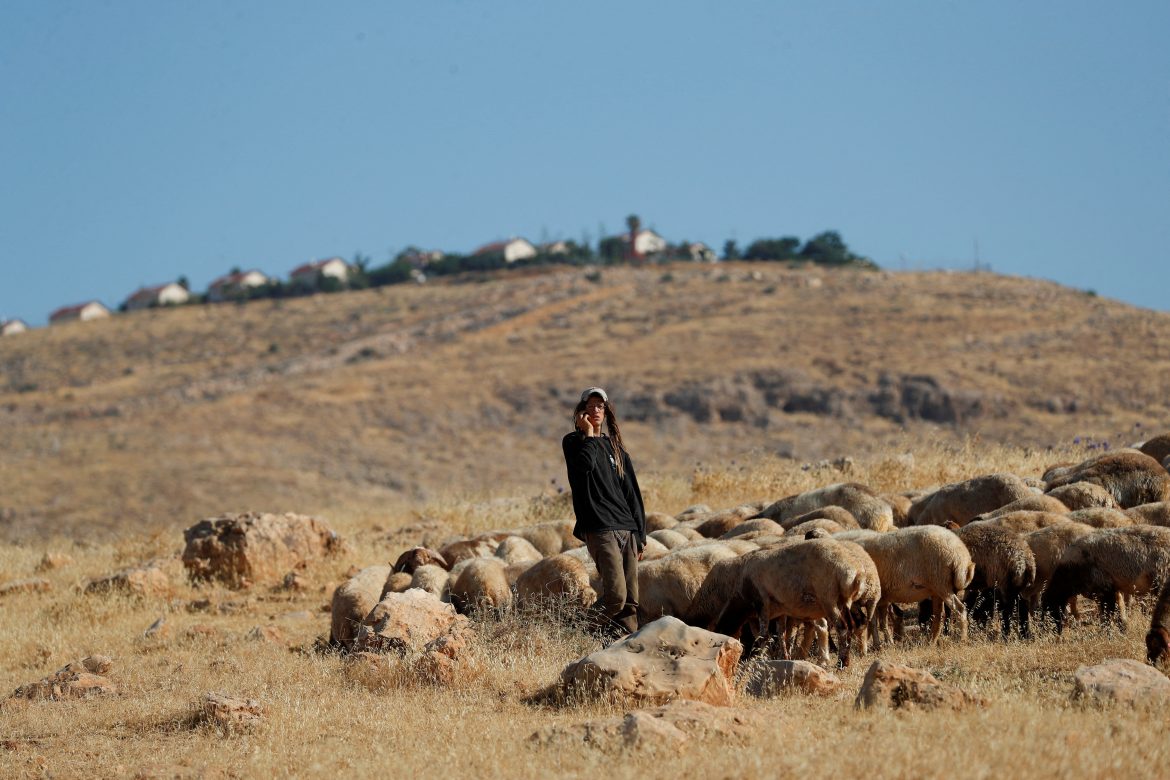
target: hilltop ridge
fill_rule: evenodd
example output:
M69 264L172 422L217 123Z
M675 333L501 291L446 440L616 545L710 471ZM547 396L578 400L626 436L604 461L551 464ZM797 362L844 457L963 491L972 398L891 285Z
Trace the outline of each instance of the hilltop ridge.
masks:
M474 274L423 286L399 286L307 298L146 311L30 332L0 342L1 537L9 538L178 526L217 512L265 509L386 517L445 495L541 494L564 487L559 443L579 388L598 383L610 388L640 472L685 479L699 466L749 456L813 459L896 450L906 435L955 440L970 436L1043 448L1081 435L1116 446L1170 422L1170 314L1144 310L1043 281L980 273L897 273L732 263L603 269L544 268L500 278Z

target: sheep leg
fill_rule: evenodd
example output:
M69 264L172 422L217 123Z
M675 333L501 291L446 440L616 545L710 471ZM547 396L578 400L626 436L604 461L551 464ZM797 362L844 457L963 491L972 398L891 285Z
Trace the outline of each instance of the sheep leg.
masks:
M838 652L838 667L843 668L849 667L853 628L853 622L848 608L842 610L835 607L830 616L833 621L837 636Z
M944 615L949 607L950 611L955 618L959 626L959 640L965 642L968 636L968 619L967 610L963 600L958 594L952 594L944 600L936 600L937 608L932 618L932 644L938 644Z

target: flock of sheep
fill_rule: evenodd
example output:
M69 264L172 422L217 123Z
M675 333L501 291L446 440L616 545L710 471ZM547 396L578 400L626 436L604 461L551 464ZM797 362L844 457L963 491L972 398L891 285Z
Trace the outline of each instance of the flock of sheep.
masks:
M720 512L697 506L675 516L653 513L647 516L648 544L639 572L640 621L673 614L689 624L742 638L747 658L754 646L771 637L785 659L800 653L828 664L832 628L839 664L847 665L854 645L861 654L903 637L903 607L917 604L920 621L930 620L930 641L937 642L945 626L960 639L967 638L968 618L987 628L998 611L1000 636L1031 636L1033 620L1047 619L1058 633L1082 596L1096 601L1100 619L1125 624L1127 606L1135 597L1158 596L1147 641L1149 661L1158 664L1170 653L1170 543L1170 433L1131 448L1098 454L1081 463L1054 466L1037 479L998 472L930 490L885 495L859 483L833 484L768 504L747 504ZM338 588L332 599L331 644L352 647L360 625L385 594L419 587L465 611L540 608L553 601L583 614L596 597L596 570L567 519L455 540L435 550L417 546L390 565L368 567Z

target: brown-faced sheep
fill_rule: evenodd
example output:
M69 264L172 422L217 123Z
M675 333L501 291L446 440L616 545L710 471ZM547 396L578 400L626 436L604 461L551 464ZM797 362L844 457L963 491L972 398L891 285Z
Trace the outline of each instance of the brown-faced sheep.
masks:
M439 552L421 546L412 548L402 553L393 564L392 571L413 574L415 570L421 566L430 565L437 565L445 569L449 569L450 565Z
M1065 514L1069 511L1069 507L1056 498L1048 495L1036 493L1019 499L992 511L978 515L970 521L975 522L990 519L1015 512L1028 511L1034 511Z
M713 565L720 560L735 557L740 554L731 542L709 542L699 545L677 548L664 557L649 562L643 561L638 568L639 604L638 609L639 623L644 624L666 615L679 616L686 611ZM755 550L756 546L752 545L746 549Z
M680 526L694 529L705 538L718 538L728 531L754 514L755 510L754 506L739 506L733 508L712 512L691 515L684 519L680 519L679 525L675 527L676 531Z
M1073 596L1088 595L1098 599L1103 623L1114 617L1124 626L1125 620L1123 602L1117 597L1139 595L1158 591L1166 582L1170 573L1170 528L1141 525L1100 529L1070 543L1053 574L1043 597L1044 610L1052 619L1059 633L1063 630L1063 608Z
M1036 578L1036 562L1033 552L1025 540L1017 533L1004 527L980 521L962 527L955 531L970 553L975 565L975 575L967 589L965 601L971 618L984 627L990 622L994 609L998 608L1002 623L1002 638L1006 641L1010 636L1013 617L1018 617L1020 634L1026 637L1029 631L1029 618L1022 594L1024 590L1033 585Z
M880 531L887 531L893 527L893 508L870 487L857 483L838 483L781 499L762 509L756 516L775 520L783 525L784 521L826 506L838 506L850 512L860 527Z
M1123 511L1136 523L1170 527L1170 502L1157 502L1133 507Z
M1088 482L1100 485L1110 493L1121 508L1129 508L1142 504L1170 500L1170 474L1156 459L1136 450L1125 449L1101 454L1077 465L1066 472L1060 471L1047 481L1048 490L1077 482Z
M858 627L854 621L854 605L872 614L872 607L860 604L863 598L875 602L881 597L876 568L857 564L861 559L845 542L834 539L816 539L750 554L742 567L737 585L716 622L716 632L728 635L736 635L747 620L757 618L761 636L771 621L783 618L798 621L827 620L838 632L838 661L841 666L848 666L853 635ZM745 656L751 653L745 641Z
M944 525L949 521L962 527L978 515L990 512L1035 493L1020 477L1013 474L1000 473L981 476L945 486L921 498L912 504L907 517L911 525Z
M449 572L439 565L429 564L417 567L414 571L410 585L411 588L418 588L427 592L445 602L450 602L449 585Z
M1170 581L1162 588L1154 608L1150 627L1146 636L1147 658L1148 663L1157 666L1162 665L1170 656Z
M493 610L498 613L509 607L512 602L512 593L506 574L506 564L495 556L468 560L450 586L450 597L452 605L461 613L466 614L473 611L486 610Z
M774 521L764 518L758 518L741 522L723 534L720 538L725 540L752 534L764 533L781 536L784 532L784 528Z
M975 566L967 549L953 532L935 526L906 527L882 534L865 531L847 531L834 537L839 540L848 540L858 543L875 562L882 585L882 594L875 622L870 627L876 650L880 648L883 632L888 632L888 605L918 602L929 599L932 604L931 642L938 643L941 634L944 611L948 609L958 618L961 638L966 639L966 609L961 596L974 577Z
M589 568L582 561L570 554L560 554L540 560L518 577L515 584L515 597L516 605L525 609L568 608L573 611L584 611L596 601L597 593L592 585Z
M824 519L832 521L845 530L862 528L852 513L842 507L830 505L813 510L784 520L780 525L787 530L813 520Z
M1116 508L1117 504L1110 492L1100 485L1089 482L1075 482L1052 489L1045 495L1057 500L1071 510L1075 510L1098 507Z
M1122 510L1097 507L1071 511L1066 515L1066 519L1098 528L1108 528L1123 527L1135 524L1135 520Z
M1139 451L1151 457L1162 464L1168 458L1170 458L1170 433L1155 436L1136 447Z
M333 593L331 605L331 618L330 645L347 650L352 646L358 625L379 602L385 585L392 572L392 567L388 565L377 565L363 569L337 588Z

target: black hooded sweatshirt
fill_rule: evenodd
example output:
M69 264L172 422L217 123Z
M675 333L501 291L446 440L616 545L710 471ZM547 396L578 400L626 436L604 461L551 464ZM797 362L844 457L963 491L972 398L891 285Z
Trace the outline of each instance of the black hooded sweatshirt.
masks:
M642 498L631 459L624 451L624 478L619 478L611 440L605 435L588 437L578 430L566 435L562 441L576 520L573 535L584 542L586 533L595 533L608 530L633 530L640 548L646 544L645 515Z

